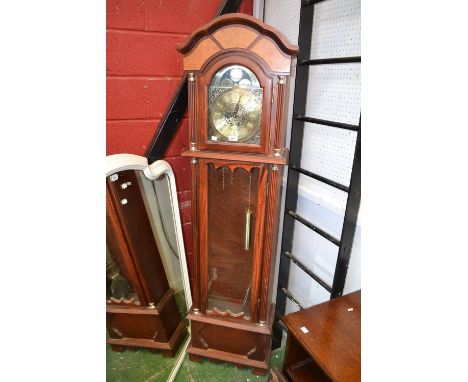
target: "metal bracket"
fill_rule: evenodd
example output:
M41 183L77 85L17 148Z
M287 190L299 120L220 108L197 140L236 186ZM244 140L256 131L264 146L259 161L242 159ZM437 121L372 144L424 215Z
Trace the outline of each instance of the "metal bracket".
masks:
M274 156L277 157L281 157L283 153L284 149L282 148L277 148L279 149L274 149Z

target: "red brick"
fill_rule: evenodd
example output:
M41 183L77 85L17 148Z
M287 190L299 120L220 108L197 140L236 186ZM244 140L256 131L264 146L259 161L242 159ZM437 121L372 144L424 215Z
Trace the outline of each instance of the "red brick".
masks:
M107 31L107 59L106 72L108 75L163 76L182 76L183 72L182 63L182 56L176 50L176 44L185 38L182 36L166 36L153 33L121 31Z
M169 158L164 158L171 166L173 170L175 178L177 190L178 192L191 190L191 167L190 158L184 157L171 157Z
M144 155L147 148L153 137L160 120L154 121L108 121L107 124L106 155L124 153L128 153L138 155Z
M179 79L146 79L124 78L112 78L107 80L106 95L107 93L107 119L147 119L162 118L171 101L180 81Z
M146 26L147 30L173 32L190 34L196 29L214 18L221 3L219 0L172 0L168 1L154 0L145 0L146 10Z
M106 22L107 28L134 29L143 30L145 23L145 13L144 0L107 0L106 5L107 3Z
M178 197L179 207L182 225L183 224L191 222L191 191L181 191L183 192L178 192Z

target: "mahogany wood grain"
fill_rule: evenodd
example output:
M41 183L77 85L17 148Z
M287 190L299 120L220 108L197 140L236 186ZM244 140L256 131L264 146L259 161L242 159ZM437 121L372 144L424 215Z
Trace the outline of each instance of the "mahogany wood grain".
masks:
M109 313L132 314L149 314L147 315L161 314L168 305L172 304L172 300L175 300L174 294L174 290L169 289L164 295L155 307L145 307L142 310L141 307L130 306L109 304L107 305L106 310Z
M188 350L191 360L199 361L201 357L229 362L246 367L254 367L253 373L264 374L268 367L271 348L271 334L275 306L269 302L273 281L282 172L288 162L289 152L285 147L285 90L293 59L299 48L291 43L277 30L252 17L236 14L230 14L218 18L196 30L178 49L184 55L184 70L188 72L189 86L190 149L181 155L192 158L192 181L193 251L194 309L188 314L192 327L192 340ZM227 65L241 65L250 69L258 79L263 91L263 97L259 144L224 142L208 140L208 88L215 73ZM251 239L249 248L243 245L247 209L251 210ZM229 175L235 174L236 187L225 192L224 168ZM224 309L215 309L218 303ZM252 192L249 205L249 188ZM249 300L249 309L244 308ZM224 170L221 178L219 169ZM241 313L237 312L240 305Z
M258 40L250 47L249 51L255 53L268 63L271 70L276 73L290 73L291 62L290 55L286 54L279 49L277 49L277 46L273 40L267 37Z
M312 375L317 381L356 382L361 380L360 355L360 317L361 313L360 302L361 291L357 291L339 298L323 303L307 309L284 316L282 320L288 329L288 339L285 358L284 373L293 381L310 381ZM306 327L309 333L303 333L301 327Z
M271 328L273 324L275 304L270 304L267 318L266 325L263 326L253 322L245 320L240 320L235 318L229 317L223 317L210 315L198 314L194 313L193 309L190 310L187 316L191 321L197 321L204 322L216 325L221 325L232 328L239 329L252 332L266 334L271 334Z
M257 154L249 154L233 152L223 152L209 150L197 151L193 151L187 150L182 152L181 156L185 157L202 158L229 160L243 162L263 163L267 164L286 165L288 164L289 153L289 149L284 149L281 154L281 156L269 156Z
M277 98L275 104L275 115L271 117L274 118L274 122L276 125L272 131L275 135L272 138L273 146L280 149L284 146L285 136L285 129L287 125L283 118L283 112L285 107L284 102L286 87L284 82L288 80L285 76L281 84L277 80L276 87L276 91L275 93Z
M198 209L199 213L198 217L200 226L199 237L199 260L200 276L198 288L200 295L200 312L204 314L206 311L208 304L208 279L209 275L207 254L208 244L208 233L207 224L208 217L207 213L208 209L208 193L209 191L207 186L208 178L208 166L202 159L199 161L198 200L192 200L192 203L198 203Z
M269 302L269 293L272 289L274 271L276 254L276 235L278 231L278 221L277 217L280 209L282 175L282 170L273 171L270 164L269 177L267 188L267 194L265 198L267 202L266 212L265 235L265 243L263 252L261 281L259 301L259 312L258 321L265 321L267 316L267 310Z
M257 204L255 210L256 219L254 227L254 240L253 261L250 308L251 319L253 323L258 321L259 297L261 293L260 288L260 281L262 270L262 264L264 249L265 221L268 185L267 184L268 178L267 165L261 165L260 170L258 186L256 198L257 198Z
M199 67L200 63L204 62L208 59L213 55L221 50L221 49L214 39L208 37L199 41L195 48L188 54L184 56L183 61L184 67L194 69Z
M152 339L138 338L108 338L106 342L112 346L112 350L117 351L123 351L124 347L135 348L140 348L155 349L166 350L170 353L164 353L173 357L177 351L180 344L187 332L185 325L183 321L181 321L170 339L166 342L156 341Z
M222 27L213 33L213 37L218 41L223 49L237 48L248 49L251 44L259 37L259 33L252 28L246 26L228 25L229 26Z
M192 324L192 339L187 351L191 355L195 356L195 361L199 361L199 357L216 359L254 368L254 374L264 375L268 367L269 360L271 353L271 336L274 314L274 304L271 304L266 326L261 326L251 322L226 317L212 316L200 314L196 315L191 311L188 316Z
M267 36L273 39L284 52L290 55L295 55L299 50L298 46L291 44L285 36L277 29L269 25L264 23L255 17L239 13L233 13L218 17L194 31L185 41L177 45L177 49L182 53L185 54L190 51L198 40L204 36L211 34L222 26L233 24L238 24L250 27Z

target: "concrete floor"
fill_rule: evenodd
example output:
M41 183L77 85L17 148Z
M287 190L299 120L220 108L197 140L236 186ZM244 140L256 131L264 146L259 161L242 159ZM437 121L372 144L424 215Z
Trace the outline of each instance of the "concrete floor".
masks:
M174 363L174 359L163 357L161 353L153 353L143 349L137 350L130 350L128 349L121 353L113 352L107 345L107 381L118 382L166 382ZM214 364L206 360L201 363L190 362L187 354L175 380L177 382L259 382L268 381L268 373L262 377L256 376L248 369L239 369L234 366L227 363ZM283 362L284 354L284 345L280 348L272 352L270 367L281 367Z

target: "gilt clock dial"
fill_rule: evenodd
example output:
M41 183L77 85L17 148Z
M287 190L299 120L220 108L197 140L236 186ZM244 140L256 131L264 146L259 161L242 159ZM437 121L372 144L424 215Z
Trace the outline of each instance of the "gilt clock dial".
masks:
M260 133L263 95L263 91L256 76L248 68L238 65L232 65L223 68L215 74L210 84L208 93L209 109L209 129L208 140L218 142L246 143L253 144L260 144Z

